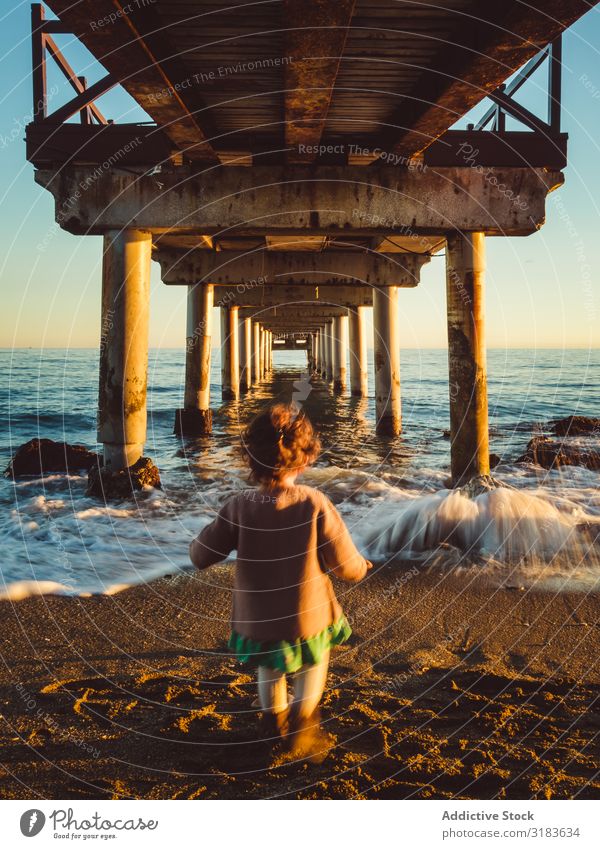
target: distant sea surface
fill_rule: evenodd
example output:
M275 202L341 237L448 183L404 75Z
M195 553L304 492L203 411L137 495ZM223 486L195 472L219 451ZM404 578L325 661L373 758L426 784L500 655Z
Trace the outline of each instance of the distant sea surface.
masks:
M408 507L421 523L439 510L449 467L449 412L446 350L403 350L402 355L403 435L395 440L376 437L372 374L368 401L333 394L322 381L308 378L305 351L275 352L273 377L251 390L240 402L221 404L219 353L214 351L211 386L215 433L209 438L183 441L173 435L174 414L183 399L184 355L183 350L153 350L149 362L148 429L146 452L160 468L164 489L144 492L134 500L107 505L85 494L87 476L76 472L0 481L2 556L0 563L0 594L17 596L41 590L75 593L109 592L162 575L189 569L187 551L190 538L213 517L223 499L247 485L247 475L238 452L240 426L272 399L301 402L320 432L324 451L316 466L305 474L304 482L322 489L338 506L365 555L374 555L373 527L391 527L406 520ZM546 506L534 522L533 534L551 534L556 523L596 523L600 521L600 473L577 467L548 471L515 462L541 424L572 414L600 416L600 350L491 350L488 355L491 450L503 459L493 475ZM96 448L98 351L85 349L52 350L21 349L0 351L1 464L4 468L19 445L38 436ZM535 571L558 587L567 583L584 588L597 587L600 579L597 550L564 546ZM514 570L495 549L487 552L494 569ZM444 502L444 510L456 509L456 500Z

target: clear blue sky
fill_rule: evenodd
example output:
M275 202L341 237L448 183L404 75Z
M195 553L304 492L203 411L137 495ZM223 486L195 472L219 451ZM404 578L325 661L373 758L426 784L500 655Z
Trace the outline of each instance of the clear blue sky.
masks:
M487 240L488 274L488 343L490 347L599 347L600 339L600 7L595 7L564 36L563 129L569 133L569 159L565 185L547 199L547 223L538 234L523 238L491 238ZM101 238L77 237L53 228L54 212L52 197L34 183L32 166L25 160L24 125L31 119L32 99L31 87L30 4L17 3L0 18L1 93L0 98L0 226L3 248L0 258L0 275L3 295L0 316L0 346L93 347L98 344L100 329ZM400 293L402 343L404 347L444 347L446 343L444 279L444 259L435 257L424 270L419 288ZM185 343L185 290L181 287L167 288L161 283L156 263L152 263L151 346L178 347ZM119 121L148 120L146 116L126 93L118 88L98 102L105 115ZM104 71L72 36L56 36L76 71L88 77L88 84L99 78ZM534 78L525 101L544 115L543 78ZM58 73L49 73L52 110L67 98Z

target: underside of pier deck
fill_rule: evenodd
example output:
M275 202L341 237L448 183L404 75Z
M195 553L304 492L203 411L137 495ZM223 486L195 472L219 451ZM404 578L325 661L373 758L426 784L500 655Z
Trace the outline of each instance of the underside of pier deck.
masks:
M210 388L213 307L220 307L222 397L236 400L270 375L273 349L306 347L309 368L332 384L332 391L369 396L367 310L373 311L374 401L376 429L389 437L401 432L399 313L403 289L419 286L423 269L433 256L446 252L452 474L455 484L488 473L484 292L486 237L528 236L545 224L547 194L562 185L568 142L560 127L561 32L590 7L583 0L489 3L461 0L436 5L390 0L294 0L237 7L200 0L175 5L165 0L123 6L115 0L48 0L58 19L48 20L40 4L31 7L35 117L25 136L37 183L53 195L58 225L72 234L104 236L103 315L111 317L111 332L103 344L99 429L107 466L123 471L141 458L145 434L145 401L150 257L158 263L164 284L186 287L187 308L185 393L174 422L177 435L210 434L212 422ZM106 119L94 101L120 84L155 123L118 125ZM90 87L72 68L52 37L63 32L78 38L105 70ZM514 95L543 64L548 68L547 115L534 115ZM73 99L52 111L46 87L46 60L56 62L74 89ZM456 130L456 121L487 96L490 106L477 124ZM507 116L521 129L506 129Z

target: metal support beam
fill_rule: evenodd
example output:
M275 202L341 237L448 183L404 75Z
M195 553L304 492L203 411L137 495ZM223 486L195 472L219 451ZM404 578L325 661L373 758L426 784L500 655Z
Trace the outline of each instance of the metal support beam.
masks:
M288 161L310 163L316 158L318 145L324 129L328 111L356 0L303 0L302 4L294 0L284 0L283 12L285 49L284 54L293 60L284 65L285 119L285 144Z

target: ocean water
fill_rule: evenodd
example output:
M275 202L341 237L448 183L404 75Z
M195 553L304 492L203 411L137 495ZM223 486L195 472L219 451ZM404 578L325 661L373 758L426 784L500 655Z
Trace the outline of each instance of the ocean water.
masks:
M0 529L3 556L0 562L0 595L16 598L35 592L107 593L166 574L189 570L187 551L192 536L209 521L227 496L247 485L246 471L238 452L240 426L272 399L301 403L320 432L324 450L317 464L304 475L303 482L320 488L337 504L362 552L379 563L413 562L421 568L486 569L499 582L517 586L540 583L554 590L600 588L600 556L596 540L600 521L600 473L578 467L549 471L516 462L530 438L552 419L572 414L600 416L600 350L491 350L488 358L491 450L503 459L493 476L511 487L472 498L445 489L449 469L447 357L445 350L404 350L402 358L403 435L395 439L375 436L373 385L368 400L334 395L321 380L308 378L305 351L275 352L273 375L236 402L220 403L219 354L214 351L212 377L214 435L197 440L181 440L173 435L174 412L183 398L184 350L150 351L147 453L161 469L163 489L143 492L134 499L108 505L85 495L86 477L77 473L0 480ZM36 436L96 447L97 352L89 349L49 350L0 350L1 465L5 468L17 446ZM578 440L597 447L600 439L591 437Z

